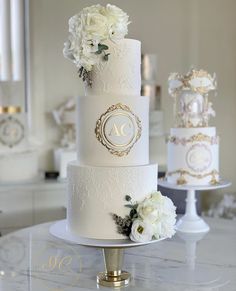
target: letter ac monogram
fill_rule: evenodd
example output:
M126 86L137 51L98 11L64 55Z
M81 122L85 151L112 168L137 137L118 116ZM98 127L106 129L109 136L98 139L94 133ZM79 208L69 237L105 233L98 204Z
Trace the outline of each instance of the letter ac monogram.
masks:
M116 126L118 125L114 123L109 134L109 136L112 136L114 133L114 135L119 137L124 136L124 137L128 135L128 134L129 133L125 132L125 128L127 125L128 124L124 123L119 127L120 126Z

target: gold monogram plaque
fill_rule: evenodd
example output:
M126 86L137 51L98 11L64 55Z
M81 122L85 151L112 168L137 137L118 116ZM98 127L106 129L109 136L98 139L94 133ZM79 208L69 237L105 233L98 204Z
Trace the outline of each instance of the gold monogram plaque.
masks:
M95 133L97 138L101 143L104 146L108 149L111 154L121 157L129 154L130 151L134 145L139 139L141 137L142 129L141 122L137 115L134 114L128 106L119 103L110 107L109 107L107 111L99 118L96 124Z

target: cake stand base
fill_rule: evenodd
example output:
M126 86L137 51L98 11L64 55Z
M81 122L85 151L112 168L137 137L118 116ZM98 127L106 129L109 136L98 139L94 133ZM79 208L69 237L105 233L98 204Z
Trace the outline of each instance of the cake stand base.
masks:
M205 185L201 186L201 185L197 186L183 185L177 185L169 183L165 180L161 179L158 180L158 185L159 185L166 188L178 190L184 190L187 192L186 203L186 208L184 216L177 221L175 228L176 230L185 233L202 233L207 232L211 229L210 228L204 220L197 214L196 205L196 191L221 189L227 187L228 187L232 184L230 182L221 180L218 185L208 185L210 186Z
M201 217L197 216L195 218L191 219L185 216L181 217L176 224L175 229L181 232L188 233L202 233L207 232L211 229L210 228L208 225Z
M103 249L104 261L105 267L105 271L103 272L98 273L97 278L97 283L100 285L108 287L120 287L128 285L131 277L131 274L125 271L122 271L123 259L124 254L124 250L120 248L109 248L107 249Z
M97 284L108 287L118 287L127 286L129 283L131 278L131 274L127 272L122 270L124 251L125 248L136 247L149 244L159 242L165 239L153 240L148 242L136 243L128 239L113 240L91 239L78 236L72 234L68 231L67 224L66 220L62 220L57 222L50 227L50 233L55 237L63 240L67 242L90 247L102 248L104 260L105 270L104 272L99 272L97 275Z

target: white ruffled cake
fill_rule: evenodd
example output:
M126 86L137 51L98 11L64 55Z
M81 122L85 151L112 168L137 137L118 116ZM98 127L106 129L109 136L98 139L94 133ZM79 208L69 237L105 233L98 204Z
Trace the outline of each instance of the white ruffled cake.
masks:
M184 184L191 185L210 185L219 183L219 138L216 133L216 127L208 127L208 121L210 116L215 116L215 112L212 108L212 103L208 101L208 93L216 88L215 76L211 77L206 71L200 70L201 71L191 70L188 74L184 76L174 73L170 75L169 82L169 92L174 99L174 110L176 127L171 129L168 141L168 165L167 180L171 183L180 185Z
M142 201L151 193L155 192L157 188L157 164L149 164L149 98L140 96L141 84L140 66L141 62L141 43L137 40L123 38L127 32L128 18L127 14L117 7L109 4L105 7L97 5L86 8L69 20L70 32L69 41L65 44L64 55L75 63L85 84L85 96L78 97L77 142L78 161L68 164L68 195L67 226L69 231L73 234L89 238L100 239L123 239L125 233L128 237L135 216L138 218L137 205L124 206L131 201ZM106 37L101 37L100 41L94 40L89 28L81 27L82 20L87 21L90 9L96 16L95 23L99 17L110 29ZM142 231L137 233L136 241L153 239L154 233L143 224ZM90 35L89 40L85 48L81 44L82 35L77 32L81 30ZM171 222L169 237L173 234L173 221L175 213ZM129 216L131 208L135 208L132 213L133 220ZM170 209L174 211L174 206L170 200ZM121 228L120 221L123 221L123 232ZM163 199L158 193L155 197ZM86 54L90 48L90 55ZM77 24L81 29L76 28Z

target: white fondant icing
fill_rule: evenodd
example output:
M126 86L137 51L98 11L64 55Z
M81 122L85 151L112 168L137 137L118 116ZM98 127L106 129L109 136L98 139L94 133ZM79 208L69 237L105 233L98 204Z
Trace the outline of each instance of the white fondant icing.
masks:
M68 164L68 202L67 215L68 227L71 232L88 238L107 239L120 239L124 237L117 232L117 225L110 214L114 213L123 217L130 212L125 205L124 195L130 195L134 200L141 201L151 192L157 189L157 165L149 165L149 98L140 96L141 84L140 72L141 54L141 43L136 40L125 39L115 43L108 41L104 43L110 47L106 53L110 53L108 60L94 67L91 73L92 87L86 87L86 96L78 97L77 141L78 161Z
M117 95L103 96L83 96L78 98L78 115L77 140L78 160L80 164L87 165L112 166L114 165L121 166L144 165L149 163L149 138L148 134L149 130L149 101L148 97L134 96L125 96L115 94ZM118 156L111 153L109 151L96 137L95 130L97 122L102 115L113 105L120 104L118 103L128 106L132 113L136 115L140 120L142 129L140 138L136 141L128 154L123 156ZM123 136L122 133L112 138L113 142L117 144L120 142L124 143L130 140L128 134L133 134L131 125L124 122L128 118L122 117L121 123L107 123L107 130L114 135L116 130L122 129L127 136ZM135 125L135 132L137 129L137 125Z
M157 188L157 165L151 165L132 167L107 167L81 166L79 163L73 162L68 165L68 205L67 212L68 226L71 232L88 238L105 239L120 239L125 238L117 232L117 227L110 214L114 213L123 217L129 213L129 209L124 206L126 202L124 199L125 195L130 195L134 201L142 201L146 196Z
M140 95L141 85L141 77L140 73L141 61L141 45L140 41L132 39L123 39L117 42L113 42L109 40L105 41L104 44L108 45L109 49L106 53L110 53L108 61L101 61L97 66L96 64L91 72L92 87L88 86L85 89L87 95L110 95L114 94L129 95Z
M219 172L219 143L212 143L208 141L199 141L187 142L190 138L200 133L209 137L214 140L216 135L216 131L215 127L207 127L203 128L171 128L171 137L178 137L176 138L186 141L184 142L168 142L168 174L180 170L188 171L188 172L194 175L199 175L203 176L214 171ZM189 185L208 185L211 181L212 177L211 175L201 178L194 177L187 174L183 176ZM168 182L176 184L181 174L177 173L175 174L168 175ZM219 175L217 174L215 179L219 179Z
M212 155L211 150L210 150L208 145L204 144L201 142L202 143L197 143L191 146L189 150L186 155L186 162L188 166L192 171L196 173L200 173L205 170L209 169L210 165L211 167L212 159Z

